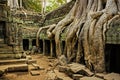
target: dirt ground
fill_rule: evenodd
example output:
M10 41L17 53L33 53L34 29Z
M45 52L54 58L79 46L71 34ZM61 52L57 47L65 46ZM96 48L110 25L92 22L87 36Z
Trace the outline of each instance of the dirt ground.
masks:
M47 75L46 77L47 68L48 70L50 68L49 63L50 63L48 57L46 56L40 55L42 54L38 54L36 55L31 55L32 57L32 59L36 59L37 60L37 64L41 67L45 68L45 70L39 70L37 71L41 74L40 75L32 76L30 73L30 71L26 72L13 72L15 73L11 72L13 73L8 73L4 75L4 76L0 78L0 80L46 80ZM29 67L30 68L30 64ZM30 70L31 69L29 69L29 70Z

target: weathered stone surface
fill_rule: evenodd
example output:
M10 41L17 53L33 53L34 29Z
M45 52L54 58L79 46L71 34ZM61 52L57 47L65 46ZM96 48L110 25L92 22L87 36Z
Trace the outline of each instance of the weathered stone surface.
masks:
M39 71L33 70L35 71L30 71L31 75L34 76L40 75Z
M103 80L105 79L101 79L96 77L84 77L79 79L80 80Z
M83 77L83 75L77 74L73 74L72 78L75 80L78 80Z
M105 74L104 79L107 80L120 80L120 74L115 73L111 73L106 75Z
M26 64L21 64L17 65L13 65L9 66L6 70L7 72L11 72L22 71L28 71L28 65Z

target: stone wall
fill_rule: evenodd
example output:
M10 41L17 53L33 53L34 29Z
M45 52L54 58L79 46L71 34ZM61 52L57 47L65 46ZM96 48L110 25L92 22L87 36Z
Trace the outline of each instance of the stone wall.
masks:
M7 19L9 8L7 7L5 2L3 3L4 2L0 2L0 21L7 21Z
M14 50L17 52L18 52L23 49L23 39L28 39L29 43L30 41L30 47L31 45L31 40L36 39L36 34L40 27L53 24L55 23L57 24L60 20L64 18L65 16L70 10L74 4L74 0L66 4L65 4L57 9L46 14L44 18L42 15L41 15L37 13L28 11L23 9L14 10L10 10L8 6L7 5L7 0L2 0L2 1L0 0L0 21L5 21L6 23L6 36L7 36L6 40L8 45L13 46L14 46ZM40 34L40 37L42 34L42 38L40 39L45 39L49 40L44 32L46 31L42 31Z

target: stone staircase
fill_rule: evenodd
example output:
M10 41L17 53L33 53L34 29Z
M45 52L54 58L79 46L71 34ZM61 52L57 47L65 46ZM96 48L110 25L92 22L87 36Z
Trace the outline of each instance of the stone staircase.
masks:
M12 46L7 46L9 45L5 44L3 39L0 39L0 59L9 58L13 57L14 53L13 55L13 50Z

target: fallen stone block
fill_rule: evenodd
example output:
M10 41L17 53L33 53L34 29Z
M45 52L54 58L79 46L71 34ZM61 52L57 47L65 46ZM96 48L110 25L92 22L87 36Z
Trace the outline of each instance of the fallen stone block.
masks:
M10 72L11 72L24 71L28 71L28 65L26 64L21 64L17 65L12 65L8 67L5 71Z
M95 74L88 69L89 68L85 68L81 70L77 73L80 73L90 77L94 75Z
M69 76L64 73L59 72L58 70L54 70L55 74L57 75L57 79L55 80L73 80L73 79L69 77Z
M54 67L54 64L52 63L47 64L51 67Z
M64 56L66 55L62 55L57 59L59 60L59 64L63 66L67 65L68 61L66 57Z
M46 80L57 80L58 78L56 74L52 71L48 71L47 75L46 79L47 78Z
M35 69L36 70L40 69L39 65L38 65L34 63L32 63L32 65Z
M45 70L45 68L40 66L40 70Z
M34 76L40 75L39 71L30 71L31 75Z
M22 52L21 58L26 58L26 56L27 56L25 52L23 54Z
M83 65L82 64L74 63L73 63L68 65L68 70L67 68L68 72L66 73L70 74L68 73L74 74L78 74L76 73L86 76L93 76L95 74L92 72L87 68Z
M27 60L26 63L28 64L37 63L37 61L35 60Z
M28 60L32 60L32 57L30 56L26 56L27 61Z
M77 63L72 63L68 65L69 69L72 71L70 72L76 73L85 68L85 66L81 64Z
M96 73L95 76L96 77L104 79L104 76L107 74L100 73Z
M120 80L120 74L115 73L111 73L106 75L105 74L104 79L107 80Z
M64 66L59 66L58 69L59 67L59 72L64 72L68 69Z
M79 79L80 80L105 80L100 78L94 77L84 77Z
M77 80L78 80L83 77L83 75L77 74L73 74L72 79Z

